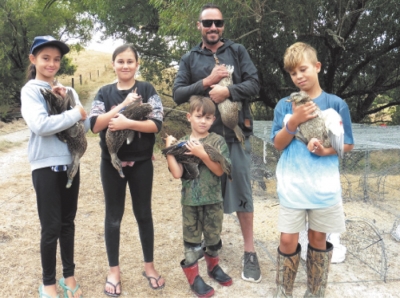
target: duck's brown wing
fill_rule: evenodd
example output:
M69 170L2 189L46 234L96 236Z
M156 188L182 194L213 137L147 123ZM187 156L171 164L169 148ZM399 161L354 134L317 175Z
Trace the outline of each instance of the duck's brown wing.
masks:
M229 179L232 180L231 173L231 165L228 163L227 162L224 156L216 149L212 146L208 144L203 144L205 150L209 156L212 161L217 162L220 164L225 174L226 173L227 174Z
M106 135L106 144L110 154L115 153L119 152L118 151L127 139L129 134L133 131L129 130L121 130L115 131L107 130Z
M151 113L153 109L151 105L147 103L142 104L135 102L129 105L121 111L122 114L129 119L134 120L141 120L145 117L150 113Z
M49 115L56 115L61 113L65 111L65 109L64 104L63 106L64 101L61 96L58 95L53 92L51 91L53 90L41 88L40 91L44 98L47 104L48 110Z
M66 95L64 102L64 110L68 110L75 107L76 105L75 97L74 96L72 90L68 89Z
M182 178L188 180L192 180L198 177L199 175L199 170L198 168L199 164L197 163L182 163L184 171L183 170Z

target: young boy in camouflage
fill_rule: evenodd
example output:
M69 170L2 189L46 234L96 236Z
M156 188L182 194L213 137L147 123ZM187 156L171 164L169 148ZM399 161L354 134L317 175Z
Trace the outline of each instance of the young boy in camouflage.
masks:
M215 133L208 132L215 118L215 105L210 98L201 96L191 96L190 101L190 106L187 118L191 125L191 134L184 137L179 141L186 141L186 145L191 155L199 157L202 161L199 166L199 175L195 179L189 180L183 179L184 169L181 163L178 163L173 155L167 155L168 166L174 178L182 180L182 213L183 235L185 254L185 259L181 261L181 266L187 278L193 292L199 297L211 297L214 293L214 289L205 283L199 275L198 262L199 255L202 254L201 240L203 234L206 251L204 255L207 265L208 275L224 286L232 285L232 279L223 271L219 265L218 251L222 245L220 237L223 218L223 202L220 177L223 173L220 163L212 161L204 149L203 144L207 143L217 149L229 165L230 163L228 147L223 137ZM166 146L169 147L173 141L173 137L169 135L166 139Z

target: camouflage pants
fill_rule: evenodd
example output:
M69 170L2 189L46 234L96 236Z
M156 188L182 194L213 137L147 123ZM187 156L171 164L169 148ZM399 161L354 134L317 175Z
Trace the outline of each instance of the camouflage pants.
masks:
M223 214L223 202L215 204L198 206L182 206L183 240L187 243L196 244L201 245L202 235L204 235L204 243L206 247L216 245L220 243L220 235L222 230Z

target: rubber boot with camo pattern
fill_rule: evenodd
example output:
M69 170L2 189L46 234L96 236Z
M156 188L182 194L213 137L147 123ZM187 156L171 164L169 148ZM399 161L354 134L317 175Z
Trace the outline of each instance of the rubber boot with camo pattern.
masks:
M280 251L278 246L277 253L278 251L277 258L277 270L276 277L277 291L274 297L292 297L293 288L300 260L301 249L301 245L299 243L296 250L293 254L284 254Z
M329 268L331 261L333 250L333 245L327 241L326 244L326 250L322 250L316 249L308 245L306 265L307 265L307 290L304 297L324 297L328 279Z

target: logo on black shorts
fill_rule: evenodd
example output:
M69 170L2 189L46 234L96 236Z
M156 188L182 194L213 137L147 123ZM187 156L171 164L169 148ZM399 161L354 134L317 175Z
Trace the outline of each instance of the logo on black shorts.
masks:
M239 207L243 207L243 209L246 209L247 200L246 202L242 200L241 201L239 205Z

